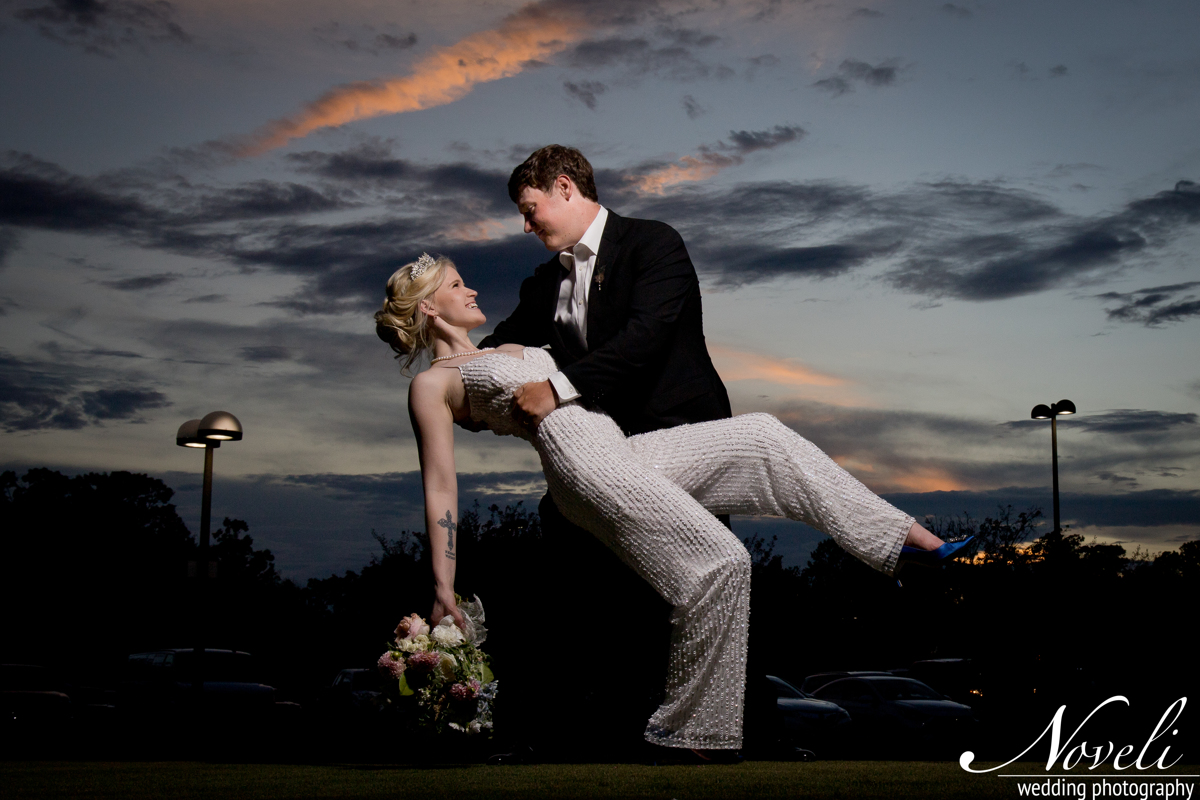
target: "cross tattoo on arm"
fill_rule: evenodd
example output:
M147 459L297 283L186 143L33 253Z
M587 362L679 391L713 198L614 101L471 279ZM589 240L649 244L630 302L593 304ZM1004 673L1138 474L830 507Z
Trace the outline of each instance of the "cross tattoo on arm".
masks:
M445 518L437 521L437 525L446 529L448 536L447 549L445 553L451 560L455 560L454 549L454 533L457 528L457 524L453 522L451 511L448 508Z

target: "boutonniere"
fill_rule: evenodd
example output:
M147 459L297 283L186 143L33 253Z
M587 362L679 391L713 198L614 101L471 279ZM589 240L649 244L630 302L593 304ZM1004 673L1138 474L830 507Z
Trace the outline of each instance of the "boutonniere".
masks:
M602 290L606 276L604 265L597 265L597 267L593 277L593 284L598 291Z

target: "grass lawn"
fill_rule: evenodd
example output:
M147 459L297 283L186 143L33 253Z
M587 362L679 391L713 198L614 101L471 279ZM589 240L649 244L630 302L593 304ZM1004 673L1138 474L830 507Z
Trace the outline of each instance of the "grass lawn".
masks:
M121 800L211 798L277 799L282 798L469 798L473 800L488 798L657 798L683 800L694 798L967 798L1019 798L1015 779L965 773L953 762L828 762L809 763L749 762L737 766L543 765L490 767L482 765L427 767L423 768L388 765L257 765L187 762L110 763L100 762L0 762L0 796L7 800L112 798ZM1037 774L1039 764L1021 764L1000 771ZM1177 766L1170 772L1196 774L1197 769ZM1071 781L1082 781L1086 770L1077 767ZM1119 780L1138 781L1139 775L1121 774Z

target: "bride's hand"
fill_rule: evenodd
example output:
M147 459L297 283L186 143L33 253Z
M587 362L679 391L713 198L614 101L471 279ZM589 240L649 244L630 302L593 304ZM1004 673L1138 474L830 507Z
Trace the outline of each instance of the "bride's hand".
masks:
M460 629L465 630L465 624L461 613L456 605L453 589L437 589L430 619L431 625L436 626L445 616L449 615L453 617L455 623Z

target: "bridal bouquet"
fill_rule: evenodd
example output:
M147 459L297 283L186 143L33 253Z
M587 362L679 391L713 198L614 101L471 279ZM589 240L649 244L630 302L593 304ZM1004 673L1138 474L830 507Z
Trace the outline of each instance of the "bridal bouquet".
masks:
M486 639L484 610L478 596L468 603L456 595L458 608L463 617L465 630L460 630L448 614L432 628L417 613L404 618L396 629L394 640L377 662L385 678L395 679L400 703L407 697L415 700L417 725L441 732L447 728L467 734L490 734L492 727L492 708L498 684L488 664L489 658L478 648Z

